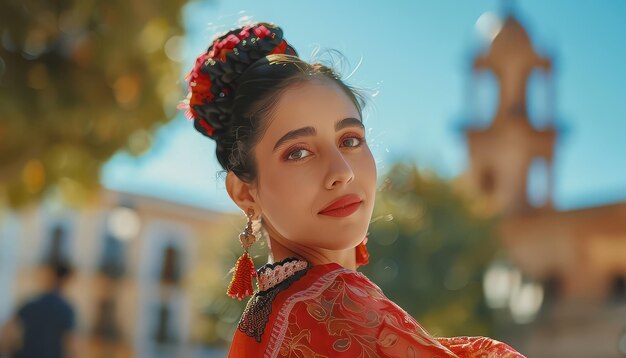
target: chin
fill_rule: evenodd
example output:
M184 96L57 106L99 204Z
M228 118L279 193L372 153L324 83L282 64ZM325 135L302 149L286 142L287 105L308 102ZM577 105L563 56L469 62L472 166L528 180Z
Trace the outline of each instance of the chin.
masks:
M341 231L335 234L328 233L322 234L326 237L334 239L329 242L324 242L325 249L330 250L347 250L355 247L359 244L364 240L368 230L355 230L351 232Z

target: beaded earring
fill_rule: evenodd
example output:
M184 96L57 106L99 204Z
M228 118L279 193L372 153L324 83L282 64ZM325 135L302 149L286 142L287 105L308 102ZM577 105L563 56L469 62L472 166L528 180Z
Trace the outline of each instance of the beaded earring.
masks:
M368 237L366 236L364 240L356 247L356 263L357 267L362 266L363 266L369 263L369 253L366 246L367 240L368 242Z
M253 232L252 223L253 210L249 209L247 213L248 219L247 224L243 231L239 236L244 252L238 259L235 266L233 276L228 288L227 293L231 298L238 298L240 301L245 297L253 294L252 279L257 276L257 273L253 261L249 254L249 248L256 242L257 238Z

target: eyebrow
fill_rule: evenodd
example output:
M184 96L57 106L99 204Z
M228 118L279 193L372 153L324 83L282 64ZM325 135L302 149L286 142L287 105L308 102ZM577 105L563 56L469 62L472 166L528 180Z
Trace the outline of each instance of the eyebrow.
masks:
M293 139L305 136L314 136L318 133L314 127L308 126L309 127L304 127L290 131L281 137L276 143L273 149L275 151L285 142ZM348 117L338 121L335 124L335 131L339 131L342 129L350 127L358 127L364 129L364 126L361 120L352 117Z

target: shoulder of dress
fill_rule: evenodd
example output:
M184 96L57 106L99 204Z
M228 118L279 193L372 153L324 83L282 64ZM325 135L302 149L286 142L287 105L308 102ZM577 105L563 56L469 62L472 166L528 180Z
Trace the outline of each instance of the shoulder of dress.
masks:
M327 299L344 295L347 290L353 295L369 299L384 296L378 287L374 284L362 273L344 268L338 265L311 266L293 273L267 290L257 291L249 300L238 324L238 330L248 336L253 338L260 343L265 331L270 330L274 323L282 324L286 322L291 312L303 306L307 307L313 302L317 302L323 297Z
M444 346L456 354L462 356L466 356L469 354L478 356L483 354L500 358L525 358L525 356L518 352L513 348L507 344L488 337L478 336L460 336L456 337L436 337L435 339Z
M342 268L337 268L339 269L326 272L322 275L307 280L307 287L301 286L291 291L281 298L281 311L285 311L283 315L287 315L290 311L299 309L302 307L317 307L320 303L329 302L333 302L354 303L366 308L375 309L381 305L388 306L389 301L380 288L360 272ZM342 312L336 311L336 315Z
M382 291L378 285L372 281L364 274L362 272L344 269L345 270L340 271L335 278L335 281L342 285L354 290L365 290L366 292L373 293L372 291L376 292L375 296L382 295Z

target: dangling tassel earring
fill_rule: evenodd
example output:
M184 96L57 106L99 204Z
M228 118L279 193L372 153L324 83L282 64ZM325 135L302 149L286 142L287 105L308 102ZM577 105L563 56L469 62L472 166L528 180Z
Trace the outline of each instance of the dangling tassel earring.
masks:
M227 294L232 298L238 298L240 301L245 297L253 294L252 278L257 276L253 261L248 252L250 247L255 243L257 239L256 235L254 235L252 225L252 216L254 215L254 211L250 209L247 214L248 219L246 227L239 236L244 252L238 259L235 266L233 276L228 288Z
M368 239L367 235L364 240L356 247L356 261L357 269L359 266L363 266L369 263L369 253L367 249L366 244L368 240Z

